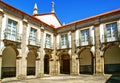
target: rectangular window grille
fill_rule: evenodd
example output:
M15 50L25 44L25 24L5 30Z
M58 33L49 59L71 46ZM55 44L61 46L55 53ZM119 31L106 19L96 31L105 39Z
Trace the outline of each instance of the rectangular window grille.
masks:
M84 29L86 30L82 30L81 33L81 42L80 40L81 45L88 45L89 41L89 29Z
M46 34L46 38L45 42L46 40L45 44L46 48L51 48L51 35L50 34Z
M8 26L6 31L7 37L7 38L11 40L16 41L17 37L17 22L13 20L9 19L8 20Z
M30 44L35 45L36 45L37 35L37 30L31 27L30 32L30 37L29 38Z
M106 24L106 33L107 41L114 41L118 39L118 33L117 26L117 22L113 22L115 23Z

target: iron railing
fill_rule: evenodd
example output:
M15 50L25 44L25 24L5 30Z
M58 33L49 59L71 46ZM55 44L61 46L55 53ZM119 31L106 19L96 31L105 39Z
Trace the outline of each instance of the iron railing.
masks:
M85 39L80 39L76 40L76 47L89 45L93 45L93 38L92 37L88 37L85 41Z
M57 49L61 49L70 48L70 41L68 40L66 40L66 44L64 45L63 46L61 40L57 45Z
M41 46L40 39L35 38L35 41L34 38L30 37L29 36L28 43L30 45L40 46L39 47Z
M55 48L54 47L53 43L51 43L45 42L45 48L51 49Z
M15 32L17 33L12 34L11 31L10 32L7 28L4 32L4 39L11 40L12 41L21 42L22 40L22 34Z
M110 34L104 33L106 34L102 35L102 41L103 43L108 42L120 41L120 32L117 32L113 35L107 36Z

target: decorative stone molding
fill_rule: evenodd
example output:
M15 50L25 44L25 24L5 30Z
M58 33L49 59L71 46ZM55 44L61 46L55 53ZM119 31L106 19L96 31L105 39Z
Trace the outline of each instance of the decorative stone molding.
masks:
M81 58L77 57L76 60L79 60Z
M37 61L41 60L39 59L41 58L36 58Z
M50 61L54 61L54 59L50 59Z
M59 61L59 59L56 59L56 61Z
M38 52L40 47L39 46L31 45L27 45L29 50L33 50L37 52Z
M22 58L22 56L18 56L15 58L20 59Z
M13 41L5 39L3 41L5 46L12 46L16 48L21 48L21 42Z

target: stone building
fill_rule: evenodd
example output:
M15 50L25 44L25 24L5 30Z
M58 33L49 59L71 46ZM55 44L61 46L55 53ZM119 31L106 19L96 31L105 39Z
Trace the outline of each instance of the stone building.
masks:
M54 2L52 2L52 8L51 12L43 14L38 14L38 11L37 4L35 4L33 15L31 16L9 5L2 1L0 1L0 78L1 80L7 78L19 79L34 78L43 77L46 75L58 75L63 74L76 75L85 74L100 75L109 74L120 73L120 9L118 9L108 12L94 16L84 19L73 22L69 24L62 25L57 17L55 13L54 6Z

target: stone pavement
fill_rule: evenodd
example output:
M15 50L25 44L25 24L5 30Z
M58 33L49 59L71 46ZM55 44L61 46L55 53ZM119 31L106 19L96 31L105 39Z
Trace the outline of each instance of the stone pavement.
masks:
M4 83L120 83L120 75L118 76L104 75L100 76L90 75L84 75L76 76L64 75L61 75L57 76L51 76L42 78L32 79L17 81L3 82Z

